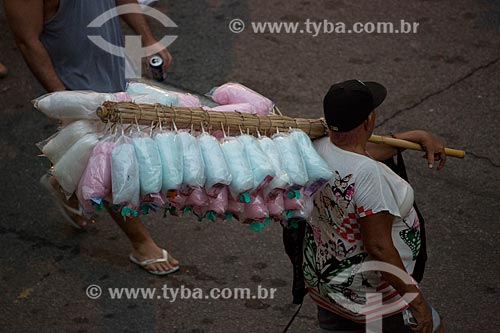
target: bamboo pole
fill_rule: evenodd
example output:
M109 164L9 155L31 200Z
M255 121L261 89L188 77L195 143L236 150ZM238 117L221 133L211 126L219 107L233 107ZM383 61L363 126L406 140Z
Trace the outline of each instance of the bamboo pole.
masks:
M149 125L153 122L161 122L168 125L174 124L179 128L192 128L196 130L206 129L215 130L229 130L236 131L243 130L254 136L258 132L262 134L271 134L277 131L286 131L290 128L298 128L304 131L313 140L328 135L328 129L323 119L293 118L281 115L257 115L238 112L225 112L207 111L201 108L171 107L159 104L140 104L125 102L105 102L96 112L103 122L121 123L130 123L135 122L145 125ZM422 146L416 143L399 139L377 135L372 135L369 141L374 143L385 144L400 148L423 151ZM445 147L445 155L453 157L464 158L466 152Z
M420 144L405 140L389 137L377 135L372 135L369 140L371 142L381 144L386 144L395 147L406 149L410 149L420 151L424 151L424 148ZM452 157L463 158L465 157L465 151L449 148L445 148L445 154Z

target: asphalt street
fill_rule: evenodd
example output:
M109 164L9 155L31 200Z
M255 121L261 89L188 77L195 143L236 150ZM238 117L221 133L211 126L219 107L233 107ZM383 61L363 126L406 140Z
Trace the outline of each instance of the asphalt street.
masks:
M151 22L158 39L167 34L179 36L170 48L174 60L165 83L201 94L207 93L212 87L228 81L240 82L271 98L286 115L314 118L322 116L322 98L332 83L353 78L379 81L388 87L388 98L377 113L377 134L417 129L428 130L443 139L448 147L467 150L466 159L449 158L445 169L439 172L428 170L420 152L405 152L410 179L415 189L416 200L427 222L429 260L422 286L429 300L444 318L446 332L500 332L499 312L500 276L499 252L500 170L500 0L323 0L264 0L247 1L161 1L156 7L168 15L179 27L166 30L157 22ZM0 59L10 70L9 77L0 80L0 323L2 332L130 332L134 331L193 332L281 332L297 308L291 302L291 266L284 252L280 225L273 225L261 232L255 232L235 222L198 223L195 219L151 216L143 220L160 244L168 248L182 264L180 272L165 278L149 275L128 261L129 244L113 221L105 214L86 232L77 231L65 223L51 199L37 182L51 164L40 156L35 144L55 132L57 124L32 108L30 100L44 93L25 64L8 29L4 13L0 8ZM410 34L358 34L258 33L252 32L252 22L304 22L308 20L316 22L327 20L351 25L357 22L419 22L418 32ZM108 287L161 288L165 284L171 287L201 288L205 291L215 288L277 288L274 299L227 300L185 299L112 299L106 292ZM304 305L289 332L318 332L316 308L307 297ZM244 22L247 28L241 33L232 33L227 26L236 17ZM85 296L88 285L99 285L104 293L97 300Z

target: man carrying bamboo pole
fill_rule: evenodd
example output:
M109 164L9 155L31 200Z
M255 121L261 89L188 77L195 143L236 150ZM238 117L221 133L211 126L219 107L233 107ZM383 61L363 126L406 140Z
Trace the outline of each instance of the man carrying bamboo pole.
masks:
M417 284L409 275L413 274L422 244L418 214L414 208L414 196L412 186L381 162L397 154L395 147L367 143L375 127L376 109L386 98L386 89L378 83L350 80L333 85L324 98L324 113L330 136L315 141L315 147L335 174L334 181L327 184L315 198L313 217L306 230L304 244L304 278L312 299L317 303L319 323L322 332L335 332L354 333L368 331L399 333L408 332L442 332L442 325L438 314L426 300ZM411 131L394 135L399 138L418 143L426 149L429 168L433 168L435 161L439 159L438 170L445 165L444 143L426 131ZM404 320L407 308L414 318L414 322ZM375 262L375 268L363 271L362 267ZM375 323L380 323L380 330L374 328ZM410 299L404 297L411 293L415 296ZM377 302L371 295L380 296Z
M86 36L96 33L95 28L91 34L87 27L95 18L119 5L137 5L137 9L132 13L122 15L125 22L142 37L142 45L147 46L158 45L136 0L6 0L4 2L6 15L17 44L26 62L35 76L48 92L67 90L91 90L99 92L116 92L125 90L125 59L110 53L93 44ZM150 234L137 217L124 220L122 216L106 205L108 211L113 219L129 238L132 246L131 260L153 274L162 275L179 270L178 262L155 243ZM80 228L89 222L83 216L75 196L66 201L55 179L46 175L40 182L57 198L57 203L64 217L75 226ZM122 37L118 17L113 17L99 28L98 34L115 46L122 46ZM156 53L162 57L165 71L170 64L173 58L166 48L158 48Z

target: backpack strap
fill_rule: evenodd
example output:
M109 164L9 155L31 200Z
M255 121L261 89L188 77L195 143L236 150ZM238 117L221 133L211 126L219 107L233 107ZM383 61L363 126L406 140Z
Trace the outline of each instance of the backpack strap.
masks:
M303 265L303 245L307 223L305 219L294 219L287 220L288 223L282 224L283 228L283 241L286 253L291 261L293 269L293 277L292 288L293 304L301 304L307 292L302 265Z
M427 259L426 235L425 228L425 223L424 219L415 202L413 206L416 212L419 219L420 227L421 247L418 255L416 259L415 267L412 275L415 280L419 283L421 282L425 270L425 266ZM402 178L408 182L408 177L401 149L397 149L396 161L394 161L394 157L383 162L397 174Z

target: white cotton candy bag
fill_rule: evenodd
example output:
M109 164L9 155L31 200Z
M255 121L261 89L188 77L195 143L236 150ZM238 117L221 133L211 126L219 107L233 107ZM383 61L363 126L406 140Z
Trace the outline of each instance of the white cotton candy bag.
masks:
M100 134L91 133L84 136L73 145L68 150L53 167L52 173L64 191L68 194L72 194L76 189L89 160L92 150L99 141Z
M100 120L95 111L106 101L117 101L117 96L111 93L99 93L91 91L60 91L44 95L32 101L34 107L48 116L48 117L62 120L73 119L89 119Z
M100 131L104 128L104 124L100 121L82 120L77 120L61 128L56 134L45 140L37 145L45 156L55 165L68 150L68 149L81 138L87 134Z

